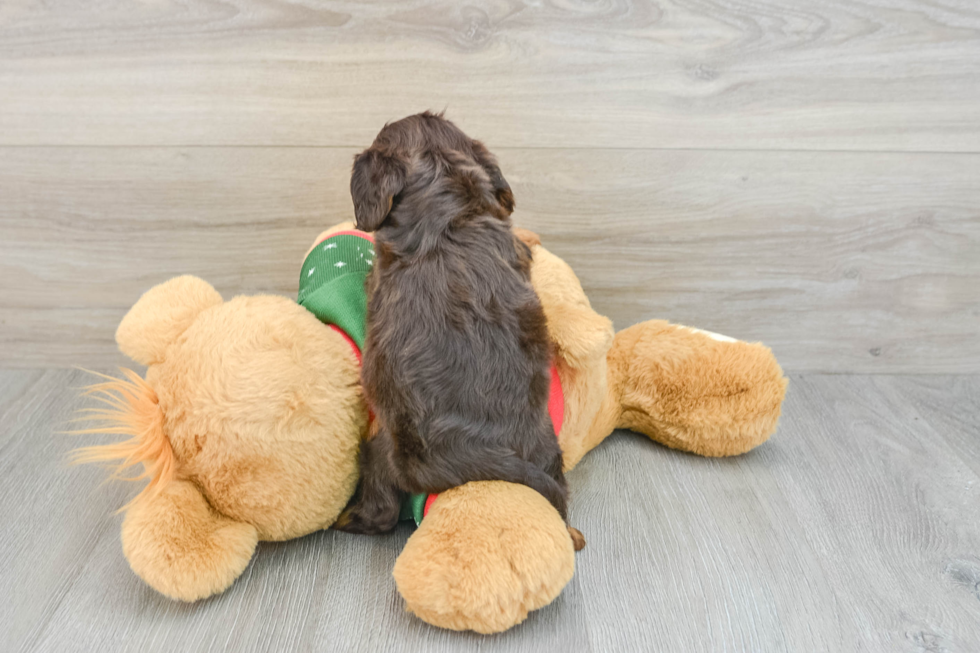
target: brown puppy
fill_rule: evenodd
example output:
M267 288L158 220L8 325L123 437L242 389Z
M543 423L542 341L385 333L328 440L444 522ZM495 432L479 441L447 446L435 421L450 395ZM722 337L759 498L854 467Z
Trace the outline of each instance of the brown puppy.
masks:
M334 527L351 532L378 533L391 530L397 522L403 492L436 493L476 480L500 480L528 485L548 499L567 522L567 488L562 469L562 457L548 412L550 346L544 313L530 282L530 249L513 234L509 217L515 205L512 192L489 151L440 115L422 113L387 125L354 163L351 186L358 228L376 232L377 265L371 276L362 383L377 420L377 432L362 445L360 491ZM585 545L580 533L570 528L577 550Z

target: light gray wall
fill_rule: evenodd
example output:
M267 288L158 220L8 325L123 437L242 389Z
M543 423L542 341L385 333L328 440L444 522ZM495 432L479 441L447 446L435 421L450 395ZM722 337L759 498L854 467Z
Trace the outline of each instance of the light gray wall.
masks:
M387 120L426 108L440 109L497 152L518 199L517 223L541 233L545 244L575 267L595 306L622 327L648 318L663 318L770 344L787 370L846 372L978 372L980 360L980 11L916 0L776 2L542 3L328 3L208 2L94 5L75 1L46 6L14 1L0 19L0 366L106 365L122 361L111 340L116 323L141 292L173 275L195 272L228 296L243 292L294 293L301 254L320 229L352 215L347 187L351 157Z

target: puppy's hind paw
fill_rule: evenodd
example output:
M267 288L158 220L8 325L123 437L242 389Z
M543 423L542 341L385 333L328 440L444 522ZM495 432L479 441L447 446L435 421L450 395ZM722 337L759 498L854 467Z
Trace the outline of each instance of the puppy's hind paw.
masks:
M393 530L397 524L398 518L398 511L391 514L383 514L377 513L368 515L357 506L344 509L332 526L333 529L354 534L379 535Z

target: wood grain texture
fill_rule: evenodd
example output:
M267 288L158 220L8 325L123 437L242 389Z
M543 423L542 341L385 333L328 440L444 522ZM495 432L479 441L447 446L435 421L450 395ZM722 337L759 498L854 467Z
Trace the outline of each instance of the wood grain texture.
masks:
M759 449L736 459L704 459L664 449L633 433L616 434L570 473L573 518L590 542L577 557L576 577L556 601L507 634L490 637L432 629L405 613L389 573L410 529L377 539L323 531L290 543L262 544L243 577L224 594L194 605L178 604L156 595L130 572L120 550L116 509L136 490L120 484L103 484L100 469L64 466L64 456L74 440L55 434L77 405L72 388L87 380L78 371L0 371L0 540L0 651L96 650L375 651L612 651L655 650L710 651L975 651L980 649L980 600L975 587L980 578L980 414L974 409L980 377L794 376L778 434Z
M980 6L965 0L770 0L763 3L734 0L473 1L427 0L310 3L297 0L163 0L149 3L7 0L0 11L0 145L364 145L386 120L427 108L449 107L455 118L497 147L573 147L980 151Z
M909 393L908 400L915 411L942 433L943 437L952 449L960 455L964 463L980 476L980 432L977 428L978 418L980 414L980 378L973 376L963 376L951 380L942 378L919 378L915 393ZM980 577L976 580L980 583Z
M497 151L517 198L516 222L540 233L546 246L575 268L596 308L623 328L643 319L663 318L770 345L786 369L846 372L978 372L980 363L980 155L940 154L504 149ZM124 312L150 286L182 273L198 274L226 296L267 291L295 297L301 256L320 229L353 216L348 187L353 149L295 148L0 148L0 284L0 359L6 366L102 366L120 363L111 337Z

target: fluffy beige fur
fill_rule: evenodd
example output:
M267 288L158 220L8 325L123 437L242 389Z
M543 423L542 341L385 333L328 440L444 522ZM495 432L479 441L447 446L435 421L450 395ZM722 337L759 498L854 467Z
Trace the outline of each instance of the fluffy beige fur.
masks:
M497 482L474 482L441 494L395 563L393 574L398 588L410 609L427 623L454 630L473 630L483 633L500 632L524 620L529 612L548 604L558 595L574 573L574 551L563 521L547 500L526 486Z
M212 508L198 487L189 481L181 480L170 483L156 496L136 500L128 509L122 527L122 541L123 551L132 569L150 585L168 597L186 601L193 601L224 591L243 572L252 556L259 538L255 526L228 518Z
M116 335L121 349L148 367L145 380L111 381L93 387L112 407L94 414L110 421L105 427L84 430L130 434L130 441L80 450L79 461L121 460L121 467L142 462L154 483L130 505L123 527L124 552L135 572L164 595L191 601L225 589L244 569L258 540L288 540L331 525L353 492L357 479L357 450L368 419L360 390L358 363L346 341L293 301L275 296L237 297L225 303L208 283L193 277L179 277L149 290L125 316Z
M238 297L226 302L204 280L180 276L147 292L123 319L116 336L123 353L148 366L146 378L98 384L96 393L108 398L111 408L95 415L111 421L102 431L132 436L127 442L85 450L83 460L144 464L153 487L130 504L123 526L123 550L134 571L155 589L176 599L195 600L224 590L245 568L258 540L283 540L331 526L356 486L358 442L366 434L367 411L362 398L357 361L345 340L291 300L272 296ZM712 335L660 321L645 322L615 334L609 320L593 311L573 271L525 232L533 251L532 279L547 315L565 395L564 423L559 438L569 470L617 427L632 428L667 446L709 456L737 455L765 441L775 428L787 382L770 351L761 345L714 339ZM435 626L486 633L504 631L556 597L575 572L571 540L560 517L544 499L526 487L499 482L472 483L441 494L395 564L394 578L409 610ZM329 231L352 228L347 222Z

